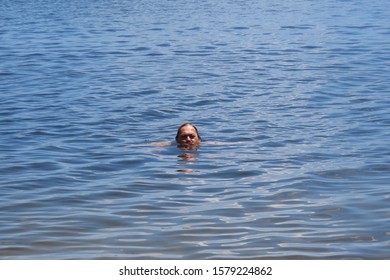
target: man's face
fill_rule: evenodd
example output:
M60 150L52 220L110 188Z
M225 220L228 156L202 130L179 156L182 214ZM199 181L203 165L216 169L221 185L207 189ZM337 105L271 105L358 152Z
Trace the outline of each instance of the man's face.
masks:
M180 129L178 136L178 143L181 145L196 145L200 143L200 140L196 131L194 127L190 125L186 125Z

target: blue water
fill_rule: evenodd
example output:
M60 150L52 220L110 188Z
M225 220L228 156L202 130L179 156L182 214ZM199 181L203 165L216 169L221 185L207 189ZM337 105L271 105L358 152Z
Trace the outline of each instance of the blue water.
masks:
M20 1L0 0L0 258L5 259L390 259L390 11L386 0L335 1L281 0L216 1L122 0ZM186 121L195 122L205 142L198 151L185 153L174 146L160 147L154 143L173 140L178 126Z

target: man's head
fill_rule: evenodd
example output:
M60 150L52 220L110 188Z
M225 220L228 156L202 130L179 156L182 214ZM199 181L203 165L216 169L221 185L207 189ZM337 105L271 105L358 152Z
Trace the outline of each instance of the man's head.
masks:
M176 137L176 141L179 145L179 147L182 146L196 146L200 144L201 140L201 138L196 127L193 124L189 123L185 123L179 127Z

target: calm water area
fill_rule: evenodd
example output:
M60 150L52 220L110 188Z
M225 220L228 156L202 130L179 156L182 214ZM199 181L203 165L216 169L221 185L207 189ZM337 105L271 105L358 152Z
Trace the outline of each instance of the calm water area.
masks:
M0 259L364 259L390 259L390 11L387 0L336 1L284 0L185 0L181 1L159 0L35 0L0 0ZM186 121L196 124L204 141L198 151L182 151L174 144L164 147L156 146L156 142L173 141L178 127Z

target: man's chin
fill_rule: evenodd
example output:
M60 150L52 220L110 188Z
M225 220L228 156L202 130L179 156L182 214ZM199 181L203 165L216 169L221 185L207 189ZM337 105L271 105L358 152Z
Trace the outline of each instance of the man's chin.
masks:
M178 147L179 148L182 150L195 150L199 149L199 144L194 144L182 143L184 144L179 144Z

